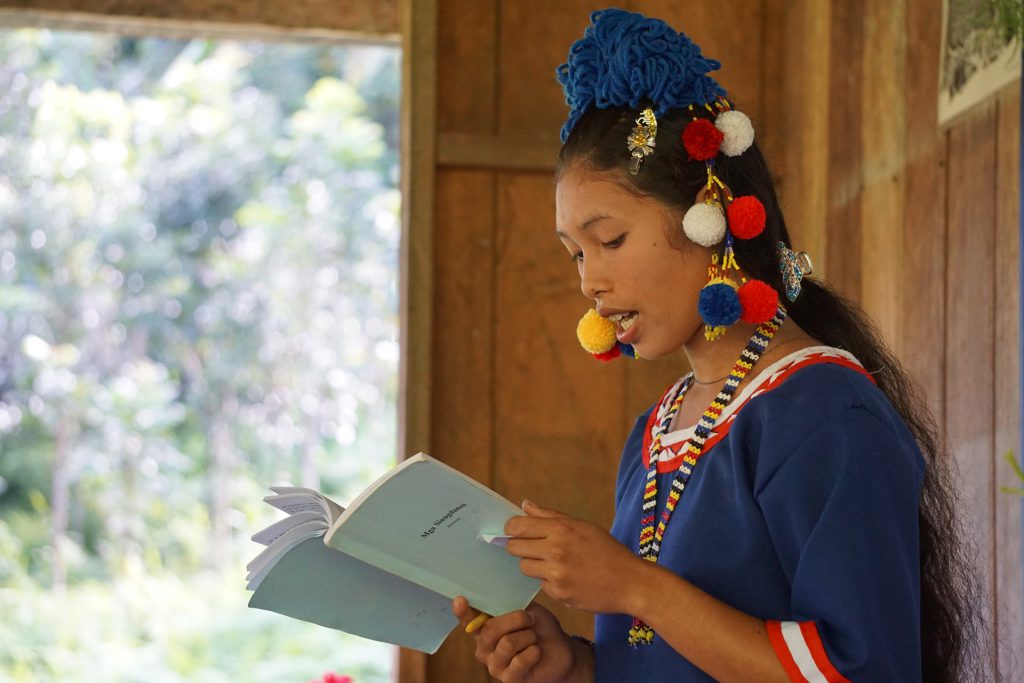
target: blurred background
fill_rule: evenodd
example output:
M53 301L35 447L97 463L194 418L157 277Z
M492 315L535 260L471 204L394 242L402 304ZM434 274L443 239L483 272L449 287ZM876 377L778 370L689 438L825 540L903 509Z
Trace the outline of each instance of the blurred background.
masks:
M257 551L249 536L276 518L261 500L273 483L312 486L343 503L395 462L399 346L398 305L400 48L396 45L314 45L122 37L99 33L22 29L0 31L0 616L0 681L177 682L320 680L326 670L362 683L390 680L392 648L247 607L243 566Z

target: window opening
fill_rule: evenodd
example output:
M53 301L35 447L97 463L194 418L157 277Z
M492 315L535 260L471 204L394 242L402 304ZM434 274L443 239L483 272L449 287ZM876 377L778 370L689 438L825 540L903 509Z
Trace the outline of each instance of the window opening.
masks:
M277 517L262 499L271 483L311 486L343 503L395 462L398 372L399 164L398 141L399 47L388 45L295 45L217 40L171 40L37 29L0 30L0 615L0 669L17 681L236 681L243 674L247 683L323 680L325 671L363 683L391 680L392 648L246 606L245 565L258 549L248 537Z

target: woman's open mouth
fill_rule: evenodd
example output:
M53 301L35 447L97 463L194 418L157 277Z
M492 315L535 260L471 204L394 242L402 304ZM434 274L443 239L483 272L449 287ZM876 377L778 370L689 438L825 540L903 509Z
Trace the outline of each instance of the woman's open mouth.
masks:
M629 311L608 316L608 319L612 321L616 326L616 336L618 340L623 343L629 343L629 339L633 336L628 333L636 321L638 314L634 311Z

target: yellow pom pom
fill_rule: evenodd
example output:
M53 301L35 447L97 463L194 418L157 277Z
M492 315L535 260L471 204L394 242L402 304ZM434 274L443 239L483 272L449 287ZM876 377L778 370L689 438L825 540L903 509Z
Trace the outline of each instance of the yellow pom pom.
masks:
M616 345L615 324L603 317L594 309L590 309L581 319L577 328L577 336L583 348L590 353L604 353L610 350Z

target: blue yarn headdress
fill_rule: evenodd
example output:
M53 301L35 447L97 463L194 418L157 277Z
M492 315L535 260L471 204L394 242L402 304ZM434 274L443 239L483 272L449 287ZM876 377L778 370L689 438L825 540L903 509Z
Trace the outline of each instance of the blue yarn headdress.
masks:
M572 44L566 62L555 70L570 110L559 134L564 144L583 115L592 108L616 107L637 110L636 125L627 139L626 150L632 156L628 172L638 174L643 159L654 152L658 128L656 119L672 110L687 110L691 118L680 140L690 159L704 163L708 172L706 199L687 210L682 229L690 240L707 247L723 246L721 261L716 256L709 270L709 282L701 293L698 309L704 320L706 337L714 340L739 319L757 325L773 317L779 294L765 283L740 277L733 250L733 238L752 239L763 231L766 215L762 204L755 196L733 197L715 172L715 159L720 153L732 157L742 155L753 142L753 130L748 117L733 108L720 84L708 74L721 68L718 61L704 57L699 47L689 37L660 20L616 8L594 11L582 38ZM613 343L612 331L595 337ZM589 349L596 357L607 360L597 349Z
M604 108L620 106L637 109L646 102L651 103L655 115L660 116L672 109L712 103L727 92L707 73L720 69L720 62L702 57L700 49L688 36L675 30L663 21L617 8L594 11L583 37L571 45L567 61L556 69L558 81L562 85L570 112L561 130L561 140L565 142L579 118L590 107Z

